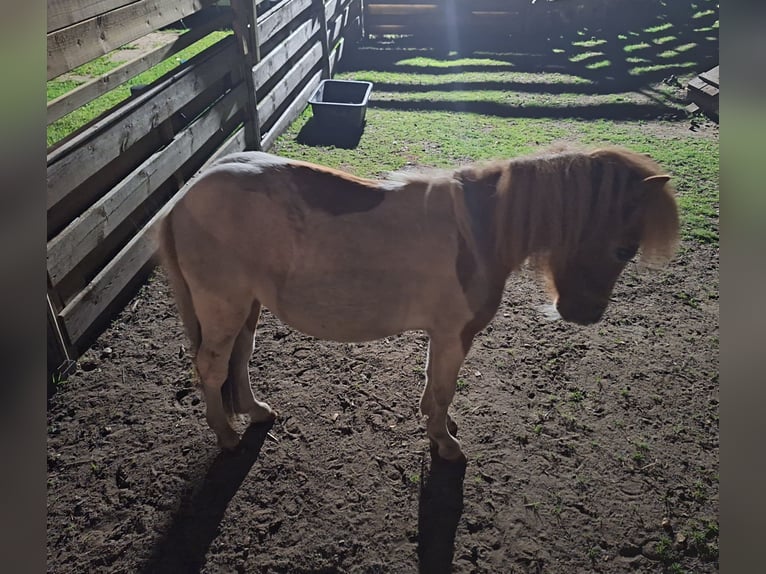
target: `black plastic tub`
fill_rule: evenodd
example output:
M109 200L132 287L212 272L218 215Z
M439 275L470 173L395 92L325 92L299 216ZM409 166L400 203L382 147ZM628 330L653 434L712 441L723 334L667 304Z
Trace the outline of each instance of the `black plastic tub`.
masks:
M345 80L323 80L319 85L309 100L315 120L321 127L330 127L351 130L360 130L364 123L369 96L373 86L372 82Z

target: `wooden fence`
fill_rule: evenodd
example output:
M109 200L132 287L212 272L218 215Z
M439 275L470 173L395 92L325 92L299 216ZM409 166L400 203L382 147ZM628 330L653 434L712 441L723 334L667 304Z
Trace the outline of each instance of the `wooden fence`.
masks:
M362 0L231 0L231 6L212 6L209 0L48 0L48 79L54 78L80 65L185 17L195 16L197 24L173 42L132 60L48 104L49 124L175 54L216 29L231 27L235 32L169 72L48 150L47 184L48 373L63 372L128 299L153 266L155 224L186 191L189 179L204 166L226 153L247 149L268 149L280 133L300 114L320 80L331 75L343 52L344 43L361 37Z
M428 45L438 47L443 44L481 43L498 45L498 40L512 36L538 36L574 26L586 26L592 29L607 28L613 25L622 29L650 21L656 16L662 0L412 0L364 0L364 34L377 36L389 34L420 36Z

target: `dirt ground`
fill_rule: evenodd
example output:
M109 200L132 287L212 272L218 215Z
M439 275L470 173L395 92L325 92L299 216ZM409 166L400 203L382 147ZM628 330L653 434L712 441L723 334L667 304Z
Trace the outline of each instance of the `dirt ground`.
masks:
M452 561L454 572L717 572L718 454L718 248L684 245L677 260L661 273L629 268L622 276L604 321L588 328L544 320L536 307L547 300L530 271L511 277L501 309L490 327L479 335L463 369L452 410L468 460L466 468L432 461L418 409L427 339L415 332L364 345L321 342L291 330L264 311L250 368L257 395L282 413L272 428L247 428L244 453L220 455L193 383L183 335L164 275L158 271L80 361L78 371L50 398L48 420L48 571L58 573L107 572L447 572Z

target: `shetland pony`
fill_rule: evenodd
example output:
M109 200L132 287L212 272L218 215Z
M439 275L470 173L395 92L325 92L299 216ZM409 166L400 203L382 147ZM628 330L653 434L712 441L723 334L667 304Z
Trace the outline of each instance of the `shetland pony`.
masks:
M426 382L419 408L427 418L427 433L442 459L464 459L448 409L454 395L457 375L475 337L497 313L507 276L530 259L547 279L555 308L563 319L586 326L601 319L618 276L640 249L643 261L653 265L668 261L676 249L679 224L677 206L668 177L649 157L616 147L591 151L559 151L461 168L451 172L375 181L317 165L258 152L242 152L222 158L204 172L163 220L159 229L160 251L191 347L206 403L206 418L222 449L235 449L240 439L229 422L234 413L247 413L253 423L274 419L275 411L252 395L247 366L262 305L288 325L316 338L348 342L371 341L409 330L424 330L429 336Z

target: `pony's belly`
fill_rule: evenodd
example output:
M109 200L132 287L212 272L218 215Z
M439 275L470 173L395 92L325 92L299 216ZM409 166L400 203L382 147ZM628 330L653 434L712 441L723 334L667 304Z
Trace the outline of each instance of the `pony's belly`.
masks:
M336 276L334 281L318 280L293 281L285 285L276 293L273 301L262 301L279 319L291 327L308 335L323 339L346 342L359 342L379 339L410 330L426 328L428 311L419 302L421 296L406 284L396 284L392 281L355 278L346 281Z

